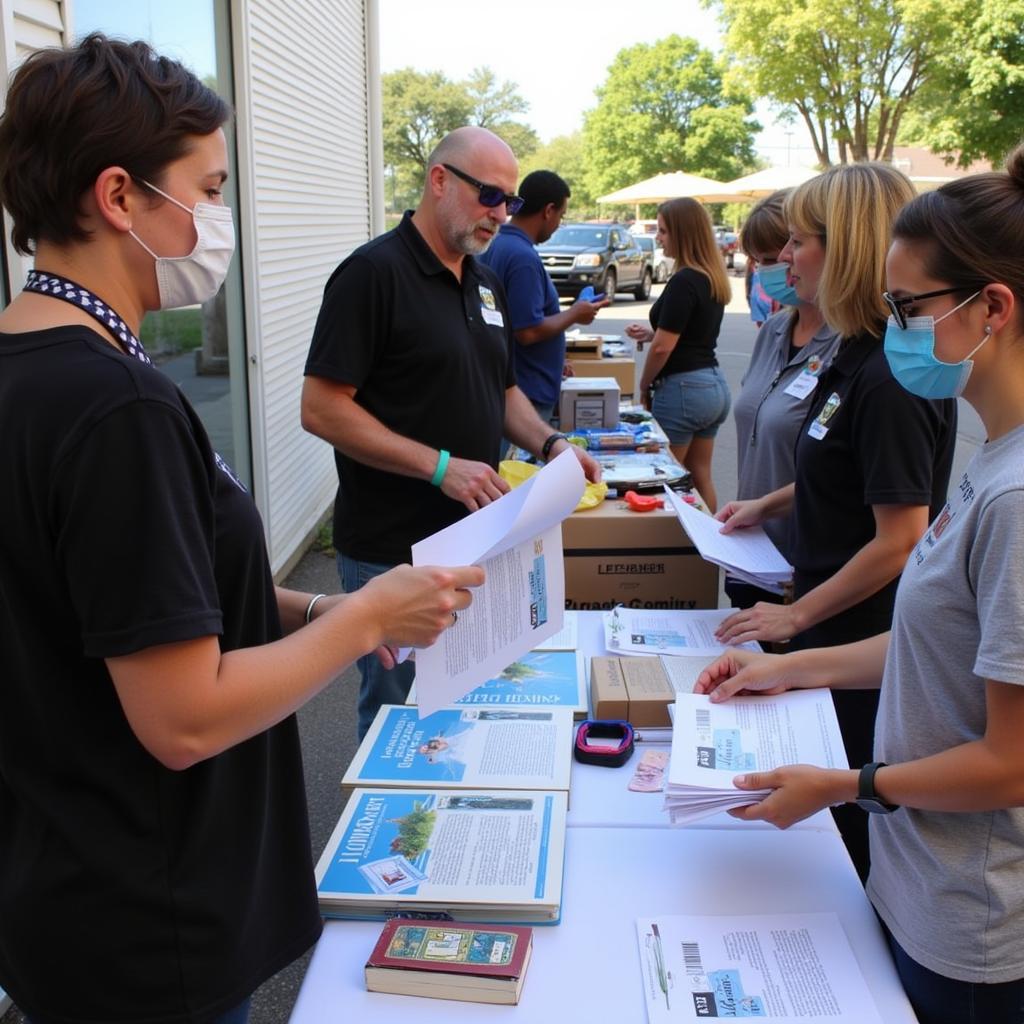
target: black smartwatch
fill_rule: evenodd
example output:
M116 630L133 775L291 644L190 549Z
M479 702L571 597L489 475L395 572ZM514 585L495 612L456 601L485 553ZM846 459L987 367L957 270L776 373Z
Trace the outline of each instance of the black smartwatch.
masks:
M875 775L879 769L887 765L883 762L873 762L863 766L859 773L857 805L869 813L891 813L899 808L899 805L887 803L878 796L875 787Z

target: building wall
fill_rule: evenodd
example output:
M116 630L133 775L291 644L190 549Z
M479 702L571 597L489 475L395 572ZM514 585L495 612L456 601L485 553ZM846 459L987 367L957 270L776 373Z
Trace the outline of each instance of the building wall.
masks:
M375 220L371 181L378 135L371 123L370 55L376 43L373 33L374 11L367 0L241 0L232 5L241 190L246 208L240 211L246 304L255 489L268 532L272 570L282 572L330 504L337 486L331 448L302 430L299 420L302 371L327 277L343 257L372 236Z

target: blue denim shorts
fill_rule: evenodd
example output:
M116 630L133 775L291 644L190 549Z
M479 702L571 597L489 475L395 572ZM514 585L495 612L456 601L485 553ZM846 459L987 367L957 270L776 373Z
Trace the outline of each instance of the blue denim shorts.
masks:
M694 437L713 438L728 415L731 405L731 396L727 382L717 366L687 372L671 374L659 379L651 404L651 412L664 430L672 444L688 444Z

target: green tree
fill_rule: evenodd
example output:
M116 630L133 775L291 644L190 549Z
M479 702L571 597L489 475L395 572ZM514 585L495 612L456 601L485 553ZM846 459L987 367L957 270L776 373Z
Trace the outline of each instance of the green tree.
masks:
M723 64L693 39L673 35L652 44L642 43L619 51L609 69L605 83L597 89L598 105L585 114L583 132L589 191L598 196L660 172L682 170L723 180L736 177L754 162L753 139L760 126L750 118L753 108L749 98L737 88L725 86Z
M906 139L928 146L965 166L979 158L997 164L1024 136L1024 0L976 0L968 15L955 26L950 44L943 50L938 71L919 96L920 102L908 119Z
M787 111L796 111L810 133L820 166L831 164L830 146L836 146L840 162L890 158L903 123L919 92L939 70L942 57L973 0L804 0L797 5L788 0L703 0L718 10L726 30L726 51L733 61L730 76Z
M458 127L473 124L488 128L504 139L519 156L530 154L537 146L537 137L532 128L515 119L528 108L513 82L497 82L492 70L484 67L475 69L466 81L451 81L440 71L419 71L407 68L382 75L382 127L387 196L392 210L414 205L423 182L429 154L445 134Z
M569 217L574 220L598 216L601 211L588 185L585 170L584 147L582 133L578 131L569 135L557 136L547 143L541 145L531 154L520 160L520 181L529 173L536 170L549 170L561 176L567 183L571 191L569 202Z

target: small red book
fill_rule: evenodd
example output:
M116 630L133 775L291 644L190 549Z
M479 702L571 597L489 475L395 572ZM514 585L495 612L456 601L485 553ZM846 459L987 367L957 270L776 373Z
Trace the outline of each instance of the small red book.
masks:
M394 918L386 924L366 965L366 989L373 991L492 1003L517 1004L532 949L532 929L525 927L485 927L437 921L414 921Z

